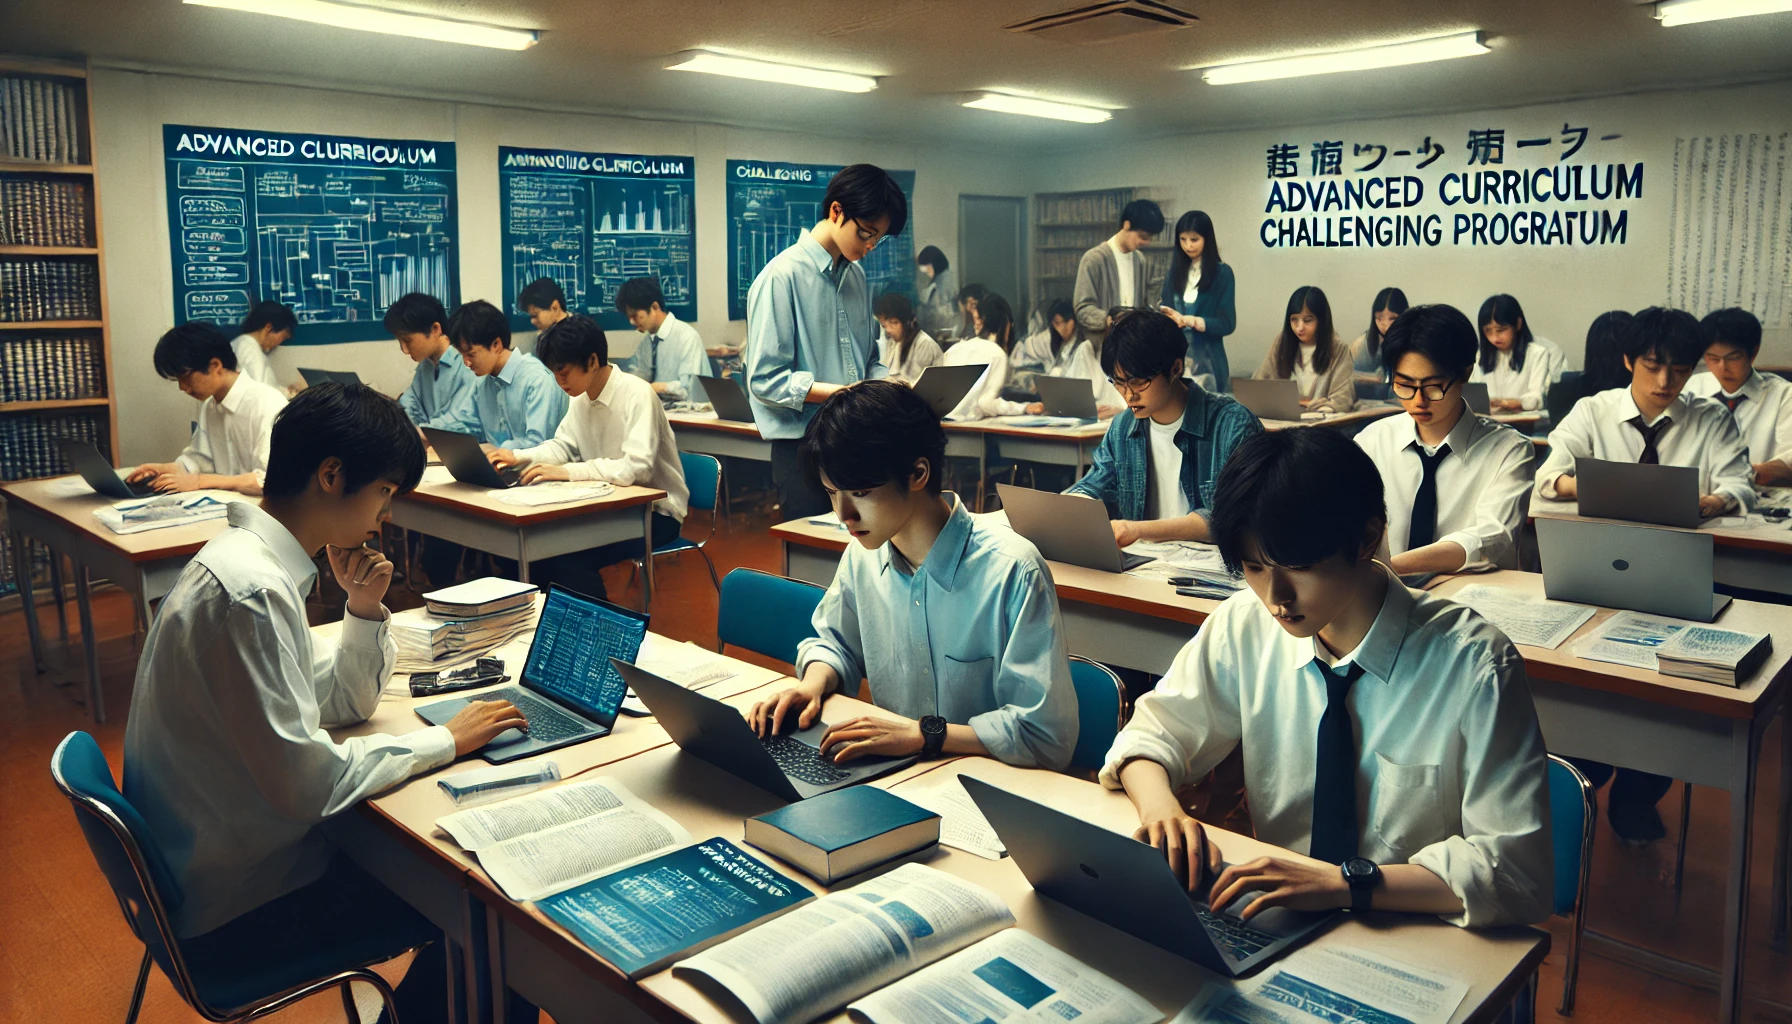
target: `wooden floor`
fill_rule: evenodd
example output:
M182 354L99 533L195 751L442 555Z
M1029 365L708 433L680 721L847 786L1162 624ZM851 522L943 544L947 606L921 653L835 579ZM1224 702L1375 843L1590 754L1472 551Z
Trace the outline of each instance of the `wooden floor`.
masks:
M115 590L96 598L96 621L110 722L95 729L75 699L81 689L80 646L73 646L65 672L34 673L20 614L0 615L0 880L0 1022L122 1022L142 948L134 941L72 818L72 812L50 781L47 764L55 744L72 729L92 730L118 772L136 654L130 603ZM1643 850L1621 848L1602 819L1597 840L1588 926L1625 942L1715 968L1719 958L1728 820L1728 794L1695 789L1684 894L1676 901L1670 883L1672 848L1668 842ZM1714 991L1589 953L1583 958L1575 1019L1584 1023L1712 1022L1718 1009ZM1747 983L1749 1019L1792 1022L1792 978L1787 955L1770 949L1768 912L1779 740L1777 727L1767 740L1759 797ZM675 638L715 645L716 596L700 557L689 553L659 561L652 628ZM709 549L721 573L742 565L779 571L779 549L766 532L771 516L736 510L733 529L723 528ZM1538 1018L1555 1019L1568 922L1553 920L1554 949L1543 969ZM151 1023L200 1021L154 971L141 1021ZM268 1020L341 1022L340 1003L322 996ZM1679 788L1662 805L1672 833L1678 822ZM621 594L628 575L618 570L610 578L612 596ZM56 630L54 611L46 605L38 613L47 630ZM414 595L395 591L394 605L414 603Z

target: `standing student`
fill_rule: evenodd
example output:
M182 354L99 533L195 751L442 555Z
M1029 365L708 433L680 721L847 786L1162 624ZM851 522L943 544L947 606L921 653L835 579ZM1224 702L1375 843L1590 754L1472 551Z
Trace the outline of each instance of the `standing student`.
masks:
M953 366L984 365L987 369L961 401L945 418L955 421L967 421L1026 413L1028 406L1024 403L1003 399L1000 395L1009 382L1011 372L1010 355L1013 345L1015 327L1009 305L1003 296L988 292L975 308L973 336L955 344L945 353L940 365Z
M628 280L617 290L616 305L637 331L648 336L633 356L628 372L649 383L663 401L687 401L700 392L696 377L710 373L708 355L695 328L679 319L665 308L665 299L657 278L642 277Z
M1049 306L1047 327L1040 338L1029 340L1042 364L1041 368L1045 376L1084 380L1089 383L1096 403L1098 419L1109 419L1125 405L1125 401L1108 378L1090 340L1075 317L1074 310L1069 300L1057 299ZM1037 414L1046 411L1042 402L1027 406L1026 412Z
M439 300L425 293L415 292L401 297L387 310L382 323L398 342L403 352L417 364L412 380L397 401L416 426L479 435L479 421L472 402L477 379L449 340L445 327L449 319Z
M1230 367L1223 341L1236 327L1235 284L1233 269L1221 261L1219 245L1208 213L1192 209L1180 217L1173 231L1177 242L1163 288L1159 309L1184 331L1187 342L1187 374L1199 380L1204 373L1212 382L1211 391L1230 393Z
M1106 241L1087 250L1080 259L1073 289L1073 304L1079 321L1098 347L1108 331L1110 320L1108 312L1114 306L1134 307L1147 303L1149 274L1146 256L1141 251L1164 230L1165 218L1159 206L1151 200L1135 199L1124 207L1117 232Z
M1561 424L1578 401L1602 391L1629 386L1631 374L1624 361L1622 337L1632 319L1630 312L1615 310L1597 316L1589 327L1584 347L1582 371L1565 371L1545 395L1545 407L1551 424Z
M795 519L825 513L829 502L797 464L803 432L820 404L836 391L859 380L884 376L887 368L879 361L876 326L865 271L858 263L885 238L901 234L908 217L907 200L893 177L871 164L853 164L832 178L821 204L822 219L763 267L748 292L745 378L759 433L771 443L772 469L784 519Z
M1373 302L1371 320L1367 330L1352 342L1353 369L1358 381L1369 383L1384 383L1387 377L1382 356L1382 345L1388 331L1399 316L1410 307L1405 293L1396 286L1380 289Z
M951 329L957 316L956 295L948 259L937 246L927 245L916 255L917 277L917 298L914 304L922 327L929 332L937 332Z
M747 718L762 737L814 725L828 694L853 691L866 678L877 707L900 717L863 717L833 724L820 743L824 754L842 762L866 755L984 755L1025 767L1063 768L1068 762L1078 734L1077 701L1069 670L1056 593L1049 570L1035 547L1003 524L970 515L960 496L941 490L946 438L937 415L912 389L887 381L867 381L834 393L810 425L803 443L803 461L853 539L813 617L814 636L798 645L796 684L754 705Z
M940 346L918 323L915 307L906 296L898 292L891 292L878 296L874 303L874 314L880 326L880 360L888 370L889 378L913 384L927 368L940 362L943 356Z
M176 382L182 392L201 402L188 444L172 463L142 463L127 476L128 482L151 480L153 489L166 493L210 489L230 490L258 496L268 464L270 436L276 416L288 401L281 391L239 373L231 340L214 324L205 321L190 321L166 332L156 343L153 358L158 375Z
M1763 373L1753 366L1761 344L1762 329L1758 318L1741 308L1726 308L1709 313L1700 324L1707 344L1703 357L1709 373L1692 376L1685 389L1689 395L1709 398L1724 405L1731 413L1746 444L1756 483L1761 486L1792 486L1792 383L1776 374Z
M537 279L524 288L517 298L518 307L529 317L532 325L538 332L544 330L568 316L564 292L559 284L550 278L544 277Z
M988 292L987 288L980 283L970 282L961 287L956 294L956 301L960 319L956 332L956 339L961 340L976 337L975 318L978 303Z
M554 381L553 374L531 354L517 352L512 348L509 321L495 306L483 300L474 300L459 306L449 320L448 335L469 369L478 379L472 390L474 412L483 441L497 447L528 447L541 444L554 434L567 409L567 396Z
M1375 910L1435 915L1467 928L1534 922L1548 918L1554 886L1546 755L1520 654L1506 636L1465 606L1406 587L1373 557L1385 528L1380 479L1368 456L1339 431L1293 429L1254 436L1241 445L1221 473L1212 528L1223 559L1249 587L1220 604L1121 730L1099 775L1104 786L1125 790L1140 815L1135 837L1159 849L1192 893L1213 876L1211 903L1219 911L1248 891L1263 893L1241 911L1246 921L1266 908ZM1174 795L1248 743L1244 766L1255 837L1305 857L1270 855L1227 867Z
M1427 305L1402 313L1379 346L1391 379L1391 391L1408 415L1381 419L1366 426L1354 439L1373 461L1384 483L1388 525L1377 555L1397 573L1449 572L1490 567L1518 569L1518 535L1524 520L1524 500L1532 479L1533 444L1521 433L1469 409L1461 394L1475 362L1478 344L1475 328L1461 312L1447 305Z
M1331 308L1323 291L1318 286L1303 286L1293 292L1288 302L1282 328L1255 375L1255 379L1292 380L1297 383L1302 406L1313 412L1343 413L1354 409L1355 397L1353 370L1348 349L1335 333Z
M239 333L230 344L236 355L239 372L268 386L284 390L267 355L291 338L296 327L296 318L288 306L274 300L263 300L254 305L239 327Z
M1103 501L1115 515L1111 525L1117 543L1123 547L1140 540L1210 542L1215 484L1226 461L1243 440L1263 430L1253 413L1227 395L1210 393L1184 375L1187 338L1167 319L1137 310L1117 318L1100 355L1102 368L1121 394L1131 415L1115 417L1096 451L1090 472L1066 491Z
M1517 299L1505 293L1489 297L1482 305L1477 318L1482 337L1479 359L1472 381L1488 384L1491 410L1495 412L1541 409L1548 390L1566 367L1566 359L1560 348L1547 339L1533 335Z

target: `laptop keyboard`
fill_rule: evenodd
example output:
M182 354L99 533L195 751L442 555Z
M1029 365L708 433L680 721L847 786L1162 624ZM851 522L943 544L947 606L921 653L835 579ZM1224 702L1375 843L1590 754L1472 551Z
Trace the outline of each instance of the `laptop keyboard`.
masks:
M479 699L501 699L510 701L523 713L529 724L527 735L529 739L539 742L551 742L591 733L591 725L572 717L556 706L538 698L518 687L508 687L481 695Z
M787 776L814 785L826 786L847 779L852 774L826 762L817 748L782 734L761 742Z
M1234 961L1244 961L1278 940L1278 936L1253 929L1248 925L1229 915L1214 911L1204 904L1194 903L1194 909L1199 919L1216 945L1227 958Z

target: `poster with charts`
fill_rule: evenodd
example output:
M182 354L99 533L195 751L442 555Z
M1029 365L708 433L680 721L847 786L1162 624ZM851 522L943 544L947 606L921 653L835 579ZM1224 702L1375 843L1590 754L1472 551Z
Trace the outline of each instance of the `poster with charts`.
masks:
M212 319L232 332L254 302L271 298L292 307L299 324L291 343L306 344L389 339L381 322L386 310L398 297L417 290L433 295L450 308L459 300L455 147L454 143L164 125L164 148L175 319Z
M767 262L822 219L821 203L832 177L844 167L729 159L726 166L726 201L728 218L729 318L737 321L745 318L748 292L754 279ZM914 171L890 170L908 201L910 218L902 234L883 241L863 262L872 297L893 291L915 296L914 235Z
M607 330L628 329L628 322L614 304L619 287L633 277L657 277L670 312L689 323L696 320L694 157L653 156L499 147L499 167L504 303L514 329L529 330L528 319L517 305L517 297L530 282L545 276L558 282L565 293L567 310L595 318Z

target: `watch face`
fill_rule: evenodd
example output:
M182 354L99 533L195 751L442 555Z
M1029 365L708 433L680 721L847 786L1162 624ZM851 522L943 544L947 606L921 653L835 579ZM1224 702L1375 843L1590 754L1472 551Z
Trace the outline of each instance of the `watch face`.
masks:
M1343 872L1346 878L1364 878L1372 876L1376 869L1374 863L1364 858L1351 858L1342 865Z
M921 719L920 727L924 734L944 734L947 724L943 717L935 716L926 716Z

